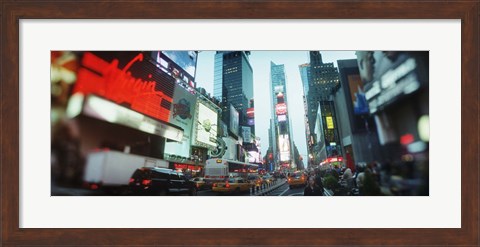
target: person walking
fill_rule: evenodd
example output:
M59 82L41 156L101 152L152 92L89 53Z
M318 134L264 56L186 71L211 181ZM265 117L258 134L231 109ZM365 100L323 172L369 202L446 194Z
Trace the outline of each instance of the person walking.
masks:
M322 196L323 194L323 193L322 189L318 186L317 186L315 182L315 178L313 177L309 177L308 184L305 188L304 192L304 196Z

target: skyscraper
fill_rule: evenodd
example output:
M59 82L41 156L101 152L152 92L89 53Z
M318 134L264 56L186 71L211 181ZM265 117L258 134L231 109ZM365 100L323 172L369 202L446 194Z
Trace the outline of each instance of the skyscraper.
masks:
M310 81L310 63L307 63L299 65L299 69L303 87L303 94L304 116L304 121L306 136L305 134L307 147L312 144L311 137L310 139L311 134L308 116L308 105L307 98L309 89Z
M304 91L304 102L307 146L310 154L318 155L321 152L327 155L339 155L338 150L334 147L339 141L335 114L335 110L333 102L332 91L339 83L338 69L331 63L324 63L320 51L309 51L310 63L299 65L300 74L302 79Z
M218 51L215 55L214 80L214 97L218 99L222 104L222 120L228 125L230 121L230 104L239 112L239 122L241 126L251 126L251 132L254 133L254 127L253 122L247 122L247 110L250 100L253 99L253 71L249 61L250 51Z
M284 65L278 65L272 62L271 63L271 79L270 84L272 117L271 130L273 138L273 141L277 147L273 150L275 156L276 164L286 168L292 167L293 155L293 140L290 125L290 120L288 116L288 109L287 104L288 100L286 86L285 70Z
M324 101L331 100L331 92L334 87L338 85L339 81L338 69L334 67L333 63L323 63L322 57L319 51L310 51L310 74L307 98L308 110L308 118L310 130L313 130L315 126L316 114L318 107L319 101Z

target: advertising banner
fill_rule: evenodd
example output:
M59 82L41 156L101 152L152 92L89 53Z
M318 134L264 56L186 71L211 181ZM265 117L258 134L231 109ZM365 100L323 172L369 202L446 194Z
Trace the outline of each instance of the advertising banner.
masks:
M326 117L327 129L334 129L334 127L333 118L330 116L328 116Z
M196 96L194 95L178 84L176 84L173 99L173 103L170 110L169 122L175 125L180 127L184 130L183 139L181 142L166 142L165 149L165 153L178 155L185 157L190 157L190 153L191 135L195 112Z
M234 134L238 136L239 126L239 113L232 104L231 106L230 104L230 131Z
M247 126L243 126L241 127L242 131L242 137L244 142L249 143L251 142L251 127Z
M365 90L365 97L368 102L368 107L371 114L375 113L380 110L390 105L397 100L417 91L423 87L428 87L428 51L357 51L357 61L359 68L361 79L363 81Z
M216 147L217 145L216 141L218 128L217 124L218 116L217 112L198 100L196 106L195 129L195 140L194 145L208 148L212 149Z
M278 115L278 122L285 122L286 120L286 115Z
M365 95L364 90L363 83L360 77L360 75L356 74L347 76L350 90L350 95L353 105L353 111L355 115L359 115L368 114L369 112L368 104Z
M189 84L191 87L195 87L195 81L194 83L196 65L197 61L197 52L193 51L155 51L151 53L152 58L158 63L157 67L168 73L175 78L178 78Z
M223 154L222 159L236 160L237 158L237 141L231 137L223 137L223 139L226 145L226 151L224 155Z
M98 119L115 124L126 126L143 132L160 136L177 141L181 141L183 138L183 130L170 124L161 122L149 117L117 104L113 102L91 94L85 98L80 94L76 94L71 97L68 107L68 112L76 111L75 115L82 113L90 117Z
M98 51L96 52L85 52L81 60L81 65L78 71L78 78L74 88L73 93L94 94L112 101L125 107L165 122L169 122L169 115L174 91L175 79L166 73L158 69L154 64L144 57L144 53L140 52L122 51L110 52L112 51Z
M278 139L280 155L280 160L281 162L290 161L290 146L289 135L287 134L283 135L279 135L279 141Z
M280 104L276 104L276 114L279 115L285 115L287 112L287 107L285 103L278 103Z

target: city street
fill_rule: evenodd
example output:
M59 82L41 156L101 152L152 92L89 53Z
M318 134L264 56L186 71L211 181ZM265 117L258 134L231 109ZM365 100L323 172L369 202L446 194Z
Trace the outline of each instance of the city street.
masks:
M81 188L70 188L54 185L52 185L52 195L55 196L109 196L111 195L102 190L92 190ZM304 188L303 186L290 189L288 184L285 179L279 179L276 187L272 186L270 190L265 189L265 196L303 196ZM198 191L197 196L251 196L249 192L244 192L233 194L223 194L215 192L209 189L205 190ZM124 196L132 196L132 194L118 194ZM175 194L171 196L176 196Z

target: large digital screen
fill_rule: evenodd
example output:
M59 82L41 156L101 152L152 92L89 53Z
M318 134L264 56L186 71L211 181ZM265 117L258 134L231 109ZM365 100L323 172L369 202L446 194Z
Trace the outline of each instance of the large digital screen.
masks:
M282 122L286 121L286 115L278 115L278 122Z
M99 51L97 52L84 52L78 72L78 78L74 88L73 93L94 94L112 101L123 106L162 121L168 122L170 110L173 98L175 79L157 68L154 64L147 60L142 52L120 51Z
M334 129L334 127L333 118L331 116L327 116L326 119L327 129Z
M368 114L369 112L368 104L365 95L363 84L360 75L356 74L351 74L353 75L348 75L347 78L349 84L350 92L350 96L352 101L354 113L356 115Z
M91 94L85 97L80 93L71 96L67 110L70 118L82 113L87 116L108 122L125 126L142 131L143 132L160 136L177 141L182 141L184 132L179 128L166 123L159 122L154 119L100 97Z
M276 114L279 115L285 115L287 112L287 107L285 103L278 103L280 104L276 104Z
M190 51L155 51L151 52L151 56L156 62L159 69L167 73L171 76L175 78L175 80L181 80L195 88L196 84L194 79L195 75L196 61L196 52Z
M191 77L195 78L195 74L197 59L197 52L195 51L162 51L160 52L164 54L188 73Z
M251 141L251 127L247 126L243 126L241 127L242 131L242 134L243 142L250 143Z
M364 85L365 93L365 97L368 102L368 107L371 114L375 113L380 110L388 106L397 100L417 91L422 87L428 87L428 51L357 51L357 62L359 66L360 76Z
M239 113L232 104L231 106L230 104L230 124L229 122L230 131L234 134L238 136L239 126Z
M196 139L195 137L196 142L195 144L199 146L203 146L209 148L215 148L217 145L216 141L217 135L217 126L218 116L217 112L197 100L197 105L198 113L196 117Z
M290 156L290 146L289 135L287 134L283 134L285 135L279 135L278 139L280 155L280 161L284 162L285 161L290 161L291 157Z

